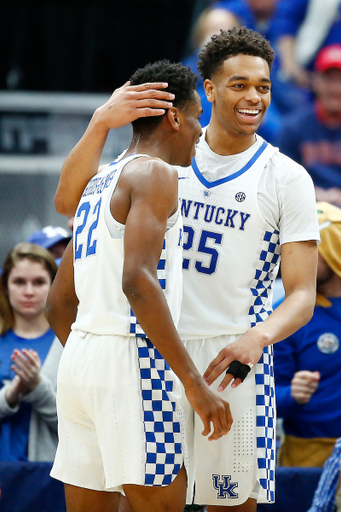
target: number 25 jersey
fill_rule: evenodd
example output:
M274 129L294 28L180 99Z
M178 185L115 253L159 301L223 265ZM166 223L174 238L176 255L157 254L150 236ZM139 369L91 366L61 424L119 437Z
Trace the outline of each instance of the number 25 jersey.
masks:
M227 166L225 176L210 182L205 178L200 169L206 168L205 155L200 148L206 143L201 140L191 167L179 171L179 194L184 227L183 248L183 275L184 285L182 310L178 330L182 339L196 339L231 334L240 334L260 321L265 320L271 310L272 296L271 286L277 274L280 258L279 231L268 223L259 209L257 193L261 176L270 159L278 150L263 140L258 145L249 161L235 172L231 173ZM225 156L221 157L223 167Z

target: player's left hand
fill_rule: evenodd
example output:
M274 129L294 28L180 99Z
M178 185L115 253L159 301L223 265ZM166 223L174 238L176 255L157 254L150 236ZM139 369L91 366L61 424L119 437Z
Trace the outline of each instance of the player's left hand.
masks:
M256 336L254 331L251 329L237 340L231 343L221 350L215 359L209 365L203 376L204 380L210 385L224 372L225 372L231 363L236 360L246 365L250 363L252 367L258 362L262 355L263 349L263 342ZM234 378L232 374L226 374L216 390L223 391L229 384L232 380L232 387L234 388L241 384L242 380L238 378Z

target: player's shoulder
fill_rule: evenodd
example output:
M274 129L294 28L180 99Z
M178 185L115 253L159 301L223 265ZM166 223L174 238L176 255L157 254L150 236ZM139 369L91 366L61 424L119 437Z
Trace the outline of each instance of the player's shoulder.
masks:
M278 149L272 156L269 161L269 167L272 173L274 173L275 177L279 179L290 179L301 176L307 176L309 179L309 175L304 167L283 153Z
M177 179L177 172L174 166L173 166L161 159L156 157L146 156L142 156L133 160L132 160L126 165L125 169L125 173L130 173L140 177L144 179L156 179L160 178L167 179Z
M159 158L147 156L141 156L128 163L123 170L120 180L121 186L127 186L130 191L135 193L140 197L145 195L148 196L152 195L162 197L167 193L170 195L177 194L178 180L178 176L176 170L173 166Z

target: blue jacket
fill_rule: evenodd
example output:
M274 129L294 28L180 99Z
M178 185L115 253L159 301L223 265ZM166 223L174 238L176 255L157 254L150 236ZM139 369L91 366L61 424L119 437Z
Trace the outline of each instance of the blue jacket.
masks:
M311 321L290 337L274 345L274 364L277 408L278 416L284 418L283 427L286 434L304 438L319 437L335 438L341 436L341 349L340 345L341 335L341 298L331 299L333 305L329 308L316 306ZM321 375L319 385L308 404L300 405L291 397L291 381L295 372L300 370L319 371Z

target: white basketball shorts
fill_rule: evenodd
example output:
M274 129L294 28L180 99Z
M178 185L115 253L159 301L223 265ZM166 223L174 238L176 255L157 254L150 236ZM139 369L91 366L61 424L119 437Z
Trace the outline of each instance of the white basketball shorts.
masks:
M187 503L224 506L235 506L243 503L249 498L254 498L261 502L269 501L265 490L260 484L262 475L259 471L257 460L259 456L257 452L258 437L256 433L256 398L255 367L237 388L231 388L231 383L221 394L229 403L233 419L233 425L229 433L218 440L210 441L200 433L203 431L203 424L198 415L194 413L183 392L180 403L186 417L186 432L189 454L189 478L187 498ZM210 362L217 356L221 349L240 336L220 336L207 339L184 341L185 346L201 374L205 372ZM211 385L215 390L225 376L225 372Z
M179 380L150 342L144 338L117 336L100 336L74 330L70 335L63 352L58 373L57 394L57 406L59 426L59 442L51 476L66 483L89 489L122 492L122 485L129 484L156 486L166 486L174 480L183 464L187 462L187 452L183 414L178 405L181 389Z

